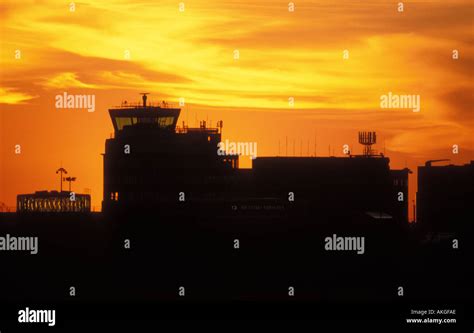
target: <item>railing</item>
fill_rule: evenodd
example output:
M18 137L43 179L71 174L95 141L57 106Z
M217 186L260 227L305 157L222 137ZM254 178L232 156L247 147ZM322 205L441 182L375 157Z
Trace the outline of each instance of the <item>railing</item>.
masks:
M70 200L69 194L63 192L56 195L49 194L44 196L30 195L17 195L17 211L20 212L82 212L80 213L90 212L91 208L91 200L90 195L75 194L75 200Z
M145 108L151 107L170 108L175 108L174 104L163 101L161 102L151 102L146 104ZM129 103L125 101L123 102L122 102L120 106L116 106L116 108L144 108L143 103L135 102Z
M211 134L215 134L219 133L219 128L201 127L191 127L191 128L187 126L182 127L178 126L175 128L175 132L179 134L184 134L192 132L194 133L199 132L207 133Z

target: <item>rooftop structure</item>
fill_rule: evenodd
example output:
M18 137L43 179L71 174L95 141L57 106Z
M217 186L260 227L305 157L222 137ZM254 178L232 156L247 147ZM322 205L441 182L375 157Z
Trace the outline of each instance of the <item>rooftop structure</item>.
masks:
M90 195L84 194L77 194L67 191L57 192L59 191L36 191L35 193L29 194L22 194L17 196L17 212L22 213L63 213L67 212L80 213L86 213L91 212Z
M110 109L109 112L115 132L114 138L106 140L104 159L104 188L103 211L124 209L133 207L137 209L149 209L160 202L175 202L179 192L186 192L187 198L208 196L212 193L224 191L224 184L216 181L216 177L227 175L238 168L238 156L218 156L217 145L221 141L222 121L218 122L218 126L210 129L203 120L198 128L190 128L184 122L180 128L177 124L180 113L180 108L170 108L168 103L163 102L158 105L148 104L145 92L142 105L123 103L121 107Z
M448 160L434 160L425 162L425 166L418 167L417 217L417 222L425 228L435 231L455 231L463 227L474 220L474 214L472 208L472 204L474 201L474 161L464 165L433 165L433 163L446 161Z

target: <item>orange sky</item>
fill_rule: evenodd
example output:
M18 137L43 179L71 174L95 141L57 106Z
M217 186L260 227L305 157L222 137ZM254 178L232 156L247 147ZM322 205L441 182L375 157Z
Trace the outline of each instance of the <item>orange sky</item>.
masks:
M472 1L405 1L403 13L398 11L398 1L295 1L295 12L289 12L287 1L184 1L184 12L179 11L179 1L83 1L75 3L75 11L70 11L70 1L2 1L0 5L0 201L14 207L16 194L58 188L60 180L54 171L61 165L79 180L72 186L78 193L90 188L96 210L100 209L102 194L102 156L105 140L113 131L106 109L124 100L135 101L141 91L151 92L150 100L175 102L182 96L186 102L180 121L188 120L190 126L197 125L194 119L224 120L224 139L258 142L258 156L274 155L285 153L285 138L288 137L289 155L293 155L293 140L297 155L304 155L313 154L316 136L318 156L327 156L330 147L336 156L342 156L342 145L349 144L355 154L362 151L356 140L358 130L377 130L379 143L375 148L389 156L392 168L410 167L413 171L427 159L450 158L453 164L465 163L474 157L474 124L472 80L474 59L473 35L474 6ZM95 94L97 111L55 109L55 96L65 91L69 94ZM388 93L421 95L421 110L418 114L406 109L380 109L380 96ZM410 202L414 194L415 174L411 177ZM459 51L459 60L452 59L453 48ZM459 155L452 154L453 144L459 145ZM295 107L289 107L288 97L295 99ZM16 144L21 144L21 154L15 154ZM343 59L343 50L349 50L349 59ZM239 50L240 59L234 59L234 50Z

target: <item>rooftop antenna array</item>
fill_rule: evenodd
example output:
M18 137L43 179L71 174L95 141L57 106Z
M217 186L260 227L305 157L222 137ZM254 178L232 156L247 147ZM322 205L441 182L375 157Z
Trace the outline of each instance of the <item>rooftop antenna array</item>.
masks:
M376 132L359 132L359 143L364 146L364 150L363 155L368 157L369 156L373 155L372 145L376 143Z

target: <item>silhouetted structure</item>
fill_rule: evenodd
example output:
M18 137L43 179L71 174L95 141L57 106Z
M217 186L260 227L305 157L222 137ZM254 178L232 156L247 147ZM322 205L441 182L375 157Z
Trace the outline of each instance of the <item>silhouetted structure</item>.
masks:
M217 155L218 144L221 140L222 122L219 128L207 128L204 120L198 128L176 127L180 109L170 108L164 103L158 106L147 105L144 94L143 104L123 105L119 108L109 110L116 136L107 140L104 157L104 185L103 212L152 210L158 214L184 214L210 216L217 213L232 217L253 215L264 218L270 215L296 215L311 218L326 216L348 216L360 214L368 218L383 218L407 223L407 200L400 204L396 195L401 188L392 184L394 176L398 180L407 199L408 173L392 174L389 168L389 159L380 155L375 155L371 147L375 140L375 132L358 134L365 147L364 155L344 157L293 158L287 157L258 157L254 160L252 170L238 170L238 155ZM295 194L294 203L289 197L289 191Z
M171 208L179 203L179 195L186 201L198 201L205 202L226 194L226 176L230 176L238 169L238 156L217 156L217 145L221 140L222 125L216 128L209 128L203 120L198 128L189 128L183 123L182 127L176 126L180 112L180 108L169 108L166 103L156 106L146 104L146 95L143 95L143 105L123 105L119 108L108 110L115 130L114 138L106 140L104 159L104 187L103 212L133 209L161 211L166 214Z
M434 231L455 231L465 227L474 220L474 212L472 208L474 201L474 161L464 165L459 165L433 166L431 161L427 161L425 165L418 167L417 217L417 222L424 228Z
M298 208L298 215L304 211L307 216L312 216L316 218L324 216L353 216L362 215L373 218L386 218L400 222L406 222L407 205L400 209L393 183L394 174L389 168L389 159L381 156L369 158L365 156L335 157L269 157L257 158L252 165L259 197L271 197L288 202L289 192L293 192ZM404 181L408 182L408 172L405 177Z
M90 195L82 194L72 194L72 192L64 191L60 192L56 191L37 191L32 194L22 194L17 196L17 211L20 213L61 213L65 212L86 213L91 211L90 199Z
M427 233L416 228L399 228L395 222L406 223L408 208L408 179L410 170L389 170L389 159L367 148L361 156L329 157L256 157L252 169L238 169L238 157L217 154L217 143L221 141L222 124L209 129L203 121L199 128L177 127L179 109L169 108L165 101L155 106L147 104L145 92L142 103L109 110L116 136L106 141L104 159L104 182L103 213L73 214L0 214L0 235L38 235L40 252L32 258L18 252L0 251L4 274L0 274L0 293L2 300L30 303L71 304L74 312L78 309L67 291L70 285L80 286L80 304L88 308L96 304L116 305L118 315L128 316L133 308L146 314L153 310L159 313L170 304L190 302L198 307L189 307L193 312L212 301L239 303L245 308L252 301L266 301L255 306L269 307L268 301L282 301L297 313L296 303L309 306L310 315L341 302L384 302L374 304L386 314L386 305L398 298L396 285L407 286L409 291L404 297L408 302L403 311L414 302L439 298L441 307L453 301L469 301L472 290L470 258L459 251L435 251L424 242ZM472 165L463 166L433 167L429 163L420 169L419 190L420 220L427 226L472 220ZM18 196L18 212L65 212L75 208L68 192L45 192ZM326 251L325 238L337 234L343 236L362 236L366 238L364 253ZM459 233L460 244L468 244L469 233ZM90 207L90 196L75 195L84 199L84 207ZM288 287L296 285L296 295L289 298ZM186 298L178 294L178 286L186 286ZM360 139L368 144L376 140L374 135ZM233 313L218 302L208 313L217 308ZM401 191L405 200L399 201Z
M376 142L376 132L359 132L359 143L364 146L364 153L363 151L364 156L368 157L376 154L376 152L372 150L372 144L373 146Z
M409 223L409 198L408 194L409 188L409 174L413 173L409 168L405 168L400 170L390 170L391 179L393 188L393 198L395 198L392 208L391 214L397 217L401 223Z
M71 192L71 183L75 181L76 181L76 177L64 177L63 180L68 182L69 184L69 192Z
M63 180L65 180L63 176L63 174L67 174L68 173L67 170L62 167L60 168L56 171L57 172L55 173L60 175L60 192L64 191L63 190L62 186Z

